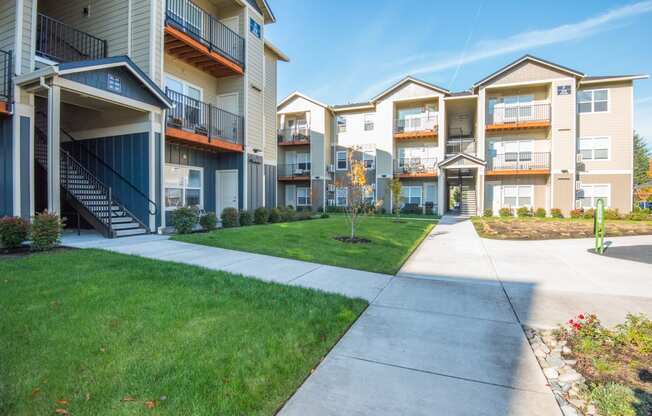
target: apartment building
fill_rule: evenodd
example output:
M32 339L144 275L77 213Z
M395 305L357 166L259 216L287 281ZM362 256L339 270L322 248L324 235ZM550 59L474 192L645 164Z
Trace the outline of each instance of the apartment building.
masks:
M279 148L285 148L285 132L297 125L296 118L287 118L289 112L304 120L315 111L324 112L323 120L330 120L330 128L319 126L320 130L331 133L322 141L329 144L330 152L314 152L312 146L303 148L302 160L325 166L324 179L326 192L321 201L310 201L313 208L348 205L346 186L342 186L349 168L346 159L348 149L354 148L356 154L367 166L374 193L368 197L389 210L393 209L388 187L389 179L399 177L402 184L402 205L443 214L451 211L469 215L481 214L485 208L491 208L496 215L502 207L560 208L567 215L572 209L593 207L602 198L608 206L627 213L632 209L633 181L633 82L648 75L587 76L583 73L527 54L478 81L467 90L456 92L408 76L366 102L327 106L296 92L281 102L278 108ZM289 179L279 177L279 190L284 189L289 181L297 181L291 174ZM311 130L313 125L301 122L304 129ZM278 203L289 204L291 198Z
M0 4L0 215L19 215L27 218L45 209L72 218L78 218L109 237L156 232L169 226L172 211L185 205L219 213L226 207L249 209L276 204L276 73L278 61L289 61L283 53L265 39L265 27L276 19L266 0L63 0L8 0Z

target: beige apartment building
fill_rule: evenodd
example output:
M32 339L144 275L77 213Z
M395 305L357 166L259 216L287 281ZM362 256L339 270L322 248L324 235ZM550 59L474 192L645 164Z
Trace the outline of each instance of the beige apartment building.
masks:
M648 77L641 75L592 76L527 54L477 82L466 91L455 92L408 76L366 102L342 105L325 105L300 93L293 93L278 105L279 205L310 206L314 209L348 204L346 187L338 188L349 168L346 159L347 149L356 148L356 154L367 166L374 192L368 198L381 202L387 211L392 209L387 182L396 176L402 181L403 205L441 214L451 211L475 216L490 207L496 215L501 207L560 209L567 215L571 209L594 207L598 199L603 199L608 207L630 212L633 201L633 81Z
M80 215L83 221L110 237L160 231L170 224L171 212L187 205L219 213L226 207L250 209L276 204L277 129L276 124L276 62L289 59L265 38L265 26L277 21L267 0L7 0L0 5L0 207L0 215L30 216L45 209L69 216Z

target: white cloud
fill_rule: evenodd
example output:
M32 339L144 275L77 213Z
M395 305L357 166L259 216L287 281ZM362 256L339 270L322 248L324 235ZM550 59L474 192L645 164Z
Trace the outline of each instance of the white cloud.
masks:
M452 54L431 64L413 67L401 73L388 76L365 89L359 98L366 99L402 78L406 73L412 75L420 75L432 73L452 68L457 66L503 55L520 51L526 51L534 48L587 37L607 29L609 24L631 17L652 12L652 0L647 0L610 10L602 14L588 18L579 22L557 26L549 29L535 30L520 33L501 39L486 40L478 42L465 54L461 57L457 54Z

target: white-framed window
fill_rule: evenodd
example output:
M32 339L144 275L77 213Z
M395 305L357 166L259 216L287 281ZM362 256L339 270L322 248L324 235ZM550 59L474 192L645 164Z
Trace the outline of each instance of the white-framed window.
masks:
M607 112L609 111L609 89L595 89L593 90L580 90L577 97L578 113L584 113Z
M336 169L339 170L347 170L348 168L348 156L347 151L337 151L336 154Z
M532 160L532 155L534 147L534 140L506 140L502 141L498 141L491 143L496 156L501 155L504 159L505 162L530 161Z
M532 207L533 201L534 185L504 185L502 194L503 194L502 206L511 208L526 207Z
M375 154L368 151L363 151L362 157L363 161L363 164L366 169L374 169L375 165Z
M403 186L401 189L401 193L403 200L405 204L415 204L422 207L423 197L422 186Z
M170 164L165 164L165 206L166 210L172 210L186 206L203 208L203 168Z
M338 133L342 133L346 132L347 122L346 117L342 116L338 116L337 119L337 129Z
M336 205L339 206L347 206L348 204L348 188L339 187L337 188L336 189Z
M579 139L579 149L583 160L610 160L610 137L585 137Z
M578 198L582 208L596 208L598 199L603 199L605 208L610 206L610 198L611 188L609 184L582 184L578 192Z
M192 128L204 122L204 117L201 104L203 99L203 89L186 81L165 73L165 87L172 91L187 97L182 97L176 94L171 94L170 99L175 103L175 107L170 111L170 115L180 118L184 120L184 127Z
M311 204L310 193L310 188L308 187L297 187L296 190L296 206L308 206Z
M369 131L374 130L374 124L375 114L370 113L364 115L364 129L365 131Z
M309 171L310 169L310 154L308 153L297 153L296 156L297 168L304 171Z

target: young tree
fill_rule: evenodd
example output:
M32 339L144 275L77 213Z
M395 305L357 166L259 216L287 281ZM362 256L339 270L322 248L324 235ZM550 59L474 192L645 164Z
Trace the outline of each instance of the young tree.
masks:
M347 174L347 183L338 186L347 189L348 204L345 208L346 217L351 227L350 239L353 241L356 235L356 228L361 217L376 207L367 201L368 196L371 195L373 190L371 185L367 183L367 169L362 160L358 160L354 159L354 153L355 149L350 149L346 152L349 164L349 170Z
M388 185L389 191L391 195L392 201L392 212L396 215L397 219L400 219L400 213L401 209L400 205L403 199L402 192L402 184L399 178L394 178L390 180Z
M645 139L635 132L634 135L634 185L639 185L645 183L650 180L650 176L648 174L648 170L650 167L650 151L646 142Z

